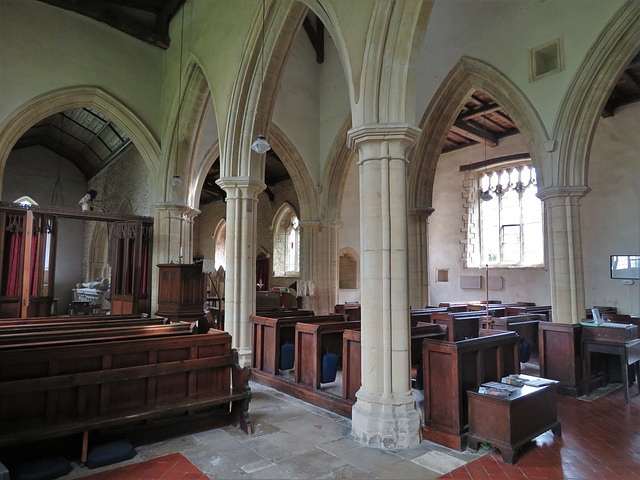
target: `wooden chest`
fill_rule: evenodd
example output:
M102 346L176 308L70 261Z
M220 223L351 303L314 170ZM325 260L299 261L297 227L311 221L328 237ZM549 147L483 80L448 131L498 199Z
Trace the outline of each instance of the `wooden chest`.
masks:
M594 326L582 325L582 340L587 341L609 342L616 343L624 343L638 338L638 326L630 324L606 323L597 326L593 325Z

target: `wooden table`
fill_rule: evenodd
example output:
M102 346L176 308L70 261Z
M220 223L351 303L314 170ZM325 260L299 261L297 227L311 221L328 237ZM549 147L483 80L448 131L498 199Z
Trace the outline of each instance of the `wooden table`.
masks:
M556 390L558 382L554 380L548 380L550 384L540 387L523 386L519 388L508 397L502 397L478 393L477 389L467 391L469 403L469 424L468 447L477 451L479 443L488 443L501 451L503 461L508 464L513 464L518 450L528 442L548 430L552 430L555 436L561 437L561 425L557 418ZM521 377L532 379L538 378L521 375Z

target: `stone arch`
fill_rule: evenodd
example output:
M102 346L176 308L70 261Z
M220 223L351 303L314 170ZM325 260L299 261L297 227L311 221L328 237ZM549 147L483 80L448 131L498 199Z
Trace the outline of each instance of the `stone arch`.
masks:
M168 123L164 138L168 139L167 144L163 151L163 163L166 169L164 173L165 181L160 183L163 189L162 196L166 199L170 197L172 193L169 189L169 181L175 173L182 177L185 186L183 192L186 204L193 208L197 208L198 195L210 164L205 166L206 161L198 163L196 158L199 141L210 109L208 108L211 92L207 80L200 62L192 55L186 66L186 80L182 91L175 94L169 115L172 120Z
M149 129L131 110L118 100L98 87L86 86L69 87L53 91L39 96L24 104L10 114L0 126L0 172L4 172L7 160L11 150L20 137L32 126L38 122L58 112L74 108L91 107L105 114L121 128L129 137L138 150L151 174L154 175L158 173L161 153L160 145Z
M558 141L557 156L557 169L553 173L553 186L578 186L587 185L588 173L588 158L599 117L618 79L631 59L640 49L640 1L627 2L610 20L598 37L582 62L568 91L564 98L559 112L559 116L553 131L553 138Z
M347 133L350 129L352 120L350 115L348 115L338 132L330 149L323 173L322 178L323 192L329 220L339 220L341 217L341 208L345 182L350 165L354 160L356 153L347 147Z
M283 131L272 123L270 131L271 146L283 163L291 178L297 195L300 207L300 214L299 218L308 219L317 219L320 213L319 208L317 191L305 163L297 149Z
M546 130L536 110L520 89L503 74L492 66L482 61L464 56L450 72L434 96L422 119L420 126L423 132L416 146L409 156L410 163L409 172L409 188L408 199L410 208L430 207L432 203L433 187L436 167L447 135L465 101L473 91L479 90L487 94L506 109L522 135L537 171L539 188L543 188L545 179L543 167L546 156L545 143L548 138Z

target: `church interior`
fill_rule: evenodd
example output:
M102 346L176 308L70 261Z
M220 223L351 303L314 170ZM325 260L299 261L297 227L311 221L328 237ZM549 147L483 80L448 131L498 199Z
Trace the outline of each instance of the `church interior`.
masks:
M113 467L179 468L184 478L636 478L640 471L640 188L640 0L0 0L0 480L62 478L157 478L114 475Z

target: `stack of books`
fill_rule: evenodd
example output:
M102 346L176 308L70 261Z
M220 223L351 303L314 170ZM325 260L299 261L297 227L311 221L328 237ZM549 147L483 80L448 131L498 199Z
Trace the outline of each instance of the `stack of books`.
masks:
M482 384L478 391L479 393L497 396L504 397L508 397L514 392L518 390L518 387L498 382L489 382Z

